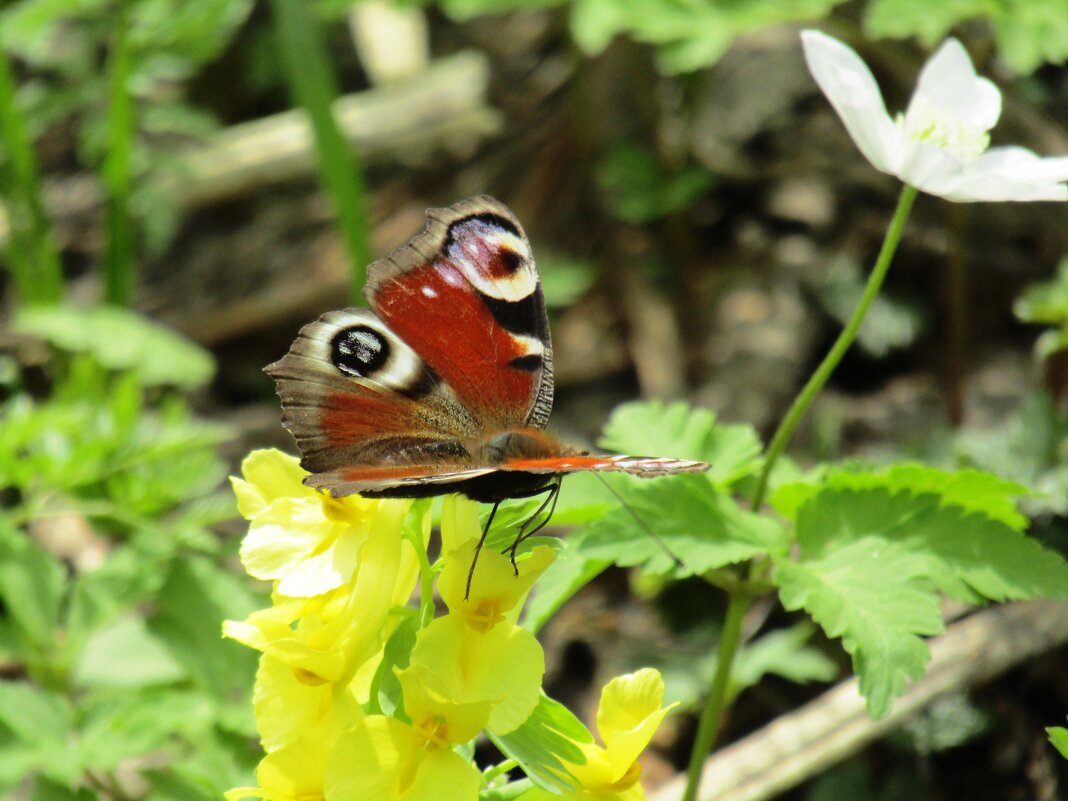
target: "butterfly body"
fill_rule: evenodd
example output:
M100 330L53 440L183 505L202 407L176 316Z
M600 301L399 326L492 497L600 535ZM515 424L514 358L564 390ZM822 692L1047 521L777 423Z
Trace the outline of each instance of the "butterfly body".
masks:
M545 492L564 473L582 470L619 471L648 475L708 469L703 463L684 460L586 455L544 433L553 401L552 347L543 297L527 238L511 211L497 201L484 195L428 212L428 227L405 246L369 267L365 293L371 309L350 308L328 313L302 328L286 356L265 369L277 382L283 408L283 422L296 439L308 477L304 483L339 496L357 493L375 497L423 497L456 491L486 503Z

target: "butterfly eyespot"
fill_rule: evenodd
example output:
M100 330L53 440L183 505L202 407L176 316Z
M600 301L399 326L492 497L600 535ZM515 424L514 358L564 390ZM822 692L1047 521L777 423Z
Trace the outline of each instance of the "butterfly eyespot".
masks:
M331 361L337 369L346 374L358 377L367 377L379 371L388 361L390 354L390 345L380 333L367 326L349 327L337 333L331 342Z
M504 273L513 274L522 268L525 262L523 255L510 248L501 246L497 253Z

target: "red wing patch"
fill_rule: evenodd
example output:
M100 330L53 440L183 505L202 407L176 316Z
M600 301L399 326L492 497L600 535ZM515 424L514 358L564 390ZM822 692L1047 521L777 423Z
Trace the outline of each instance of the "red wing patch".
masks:
M552 402L552 351L543 297L528 242L518 222L507 208L492 199L483 197L464 201L448 209L428 211L428 228L408 245L370 266L365 294L380 319L424 360L487 432L527 426L545 428Z

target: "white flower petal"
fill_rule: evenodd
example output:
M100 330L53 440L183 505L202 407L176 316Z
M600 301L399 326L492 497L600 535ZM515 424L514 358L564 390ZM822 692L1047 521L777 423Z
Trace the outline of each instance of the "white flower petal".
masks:
M805 58L812 75L839 115L852 138L866 158L879 170L893 174L899 169L902 155L901 135L888 114L877 83L863 60L848 46L818 31L806 30L801 33Z
M934 108L986 132L995 125L1000 115L1001 107L1001 94L995 85L987 79L977 76L968 53L957 39L948 39L926 63L920 74L910 108L924 97Z
M934 145L920 141L909 143L898 177L904 182L930 194L939 195L951 184L962 171L964 164L952 154Z
M988 172L997 172L1012 180L1040 182L1060 182L1068 180L1068 156L1054 157L1041 157L1029 149L1017 146L1008 146L989 149L976 160L975 167Z
M1061 182L1068 179L1068 157L1044 158L1022 147L1004 147L991 150L981 156L958 175L947 181L939 194L953 201L1013 201L1068 200L1068 188Z

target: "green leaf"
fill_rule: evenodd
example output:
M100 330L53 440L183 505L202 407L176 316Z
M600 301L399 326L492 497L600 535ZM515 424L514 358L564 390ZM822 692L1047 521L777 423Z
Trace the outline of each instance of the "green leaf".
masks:
M800 0L785 4L777 0L750 0L740 3L729 0L708 0L700 3L678 2L674 0L630 0L625 3L614 0L576 0L571 19L572 35L581 48L593 55L602 51L617 34L626 33L638 41L656 45L659 69L665 73L690 72L715 63L739 34L785 22L821 18L842 0Z
M583 724L565 707L542 693L539 703L525 723L510 733L502 736L487 732L489 737L502 753L518 762L527 776L537 785L555 794L572 790L576 785L563 763L585 764L585 757L575 743L593 743L593 737Z
M647 456L667 456L705 461L712 465L706 476L718 487L726 489L739 480L757 472L761 465L762 446L759 437L750 425L716 425L714 413L706 409L696 409L681 401L666 405L658 401L624 403L616 409L605 426L599 445L623 453Z
M83 769L83 763L71 749L75 712L67 700L56 693L51 693L25 682L0 682L0 786L15 782L36 771L63 784L73 784L78 780Z
M885 489L848 490L824 489L801 507L797 517L797 540L801 546L803 559L822 558L827 552L859 539L877 538L899 545L924 564L923 574L944 593L967 602L1045 597L1065 597L1068 593L1068 566L1060 556L1000 521L956 507L941 506L937 494L892 493Z
M223 702L240 699L248 701L256 662L256 653L222 637L221 628L223 619L243 619L256 608L256 601L242 580L201 558L175 560L166 582L159 592L157 610L149 621L149 630L165 643L174 658L188 673L196 685Z
M1061 416L1050 398L1045 394L1026 397L1019 411L1019 415L1000 428L961 432L953 444L957 460L966 464L972 464L1030 487L1038 496L1023 498L1021 505L1031 515L1068 513L1068 422Z
M1062 756L1068 759L1068 729L1061 727L1048 727L1046 730L1050 741Z
M79 728L79 746L83 762L98 770L111 770L126 760L155 751L182 734L195 744L213 727L218 712L204 694L198 691L149 688L142 691L127 692L92 703L83 704L83 720Z
M572 537L586 558L611 560L622 566L642 565L644 571L654 574L664 574L677 570L675 562L664 550L663 545L682 561L680 575L697 574L787 547L787 534L776 521L740 509L730 497L716 492L702 475L679 475L628 487L625 497L629 508L618 508Z
M73 788L67 784L45 778L39 776L34 779L32 791L30 797L31 801L96 801L99 797L95 791L85 786L80 786Z
M144 620L138 616L130 614L119 618L107 626L98 630L89 638L74 667L73 676L80 685L90 687L133 688L172 683L185 677L186 673L157 637L147 630ZM131 658L130 654L137 654L136 660Z
M1062 259L1059 265L1057 276L1050 281L1030 285L1017 300L1013 307L1015 315L1024 322L1056 325L1059 326L1068 323L1068 259Z
M369 695L369 713L374 714L383 714L405 720L406 716L403 709L403 693L395 672L408 667L420 625L419 617L413 613L403 618L385 643L382 658L372 680Z
M938 634L943 628L937 597L925 575L925 561L899 546L876 537L861 537L824 552L821 556L799 562L777 560L774 579L786 610L806 610L831 638L841 638L845 649L852 656L853 666L870 713L877 718L888 714L893 700L903 692L908 681L920 678L931 654L920 635Z
M465 20L480 15L505 13L518 10L526 10L548 8L563 4L566 0L441 0L441 5L446 14L456 19Z
M886 37L903 38L917 36L929 47L933 47L952 29L969 20L984 20L992 24L1000 55L1011 67L1021 73L1029 73L1046 63L1062 63L1068 56L1068 18L1061 0L949 0L935 4L917 0L874 0L868 7L864 22L866 31L875 38Z
M207 384L214 372L214 363L210 353L175 333L128 310L109 306L85 308L58 306L21 309L13 322L13 329L21 333L38 337L65 351L90 354L102 365L113 370L136 372L140 382L145 386L170 385L182 388L194 388Z
M699 197L711 189L715 182L711 173L697 166L684 166L674 171L667 171L650 151L635 143L625 142L610 149L595 168L595 176L609 207L620 220L633 225L644 224L690 208Z
M780 487L773 495L772 502L778 512L789 519L796 519L799 507L824 489L885 489L890 492L905 491L914 494L937 494L941 506L952 506L997 520L1018 531L1026 529L1029 520L1016 509L1016 499L1031 493L1024 485L973 469L947 471L917 463L902 463L878 470L852 470L847 467L818 472L805 482L798 482Z
M550 309L567 308L580 298L593 284L597 275L596 264L591 260L548 255L539 255L538 266L545 303Z
M57 559L15 528L4 518L0 516L0 601L11 621L34 648L41 652L47 652L53 647L60 609L64 594L66 572Z
M809 622L803 622L788 628L775 630L762 636L740 649L732 674L732 695L743 689L757 685L765 675L776 675L798 684L813 682L830 682L838 673L839 667L827 655L808 644L815 629Z

